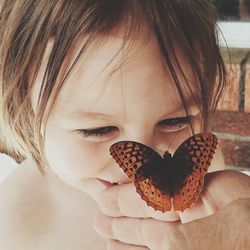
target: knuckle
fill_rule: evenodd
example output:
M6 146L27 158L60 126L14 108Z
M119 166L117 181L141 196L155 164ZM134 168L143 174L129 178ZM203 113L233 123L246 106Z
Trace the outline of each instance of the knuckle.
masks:
M227 211L232 215L236 214L240 215L240 216L243 220L250 219L250 198L241 198L236 200L235 200L227 206Z
M124 196L122 188L121 187L118 189L117 196L117 206L118 212L120 212L122 214L127 214L125 213L124 212L124 203L123 199L124 201Z
M234 201L228 205L222 213L224 216L223 218L224 224L220 226L222 237L228 239L223 243L228 247L226 248L237 249L246 249L246 245L250 246L250 240L249 236L250 232L250 227L248 222L250 221L250 199L248 198L242 198Z
M107 250L149 250L149 248L143 246L133 245L128 244L118 241L113 240L109 240L107 243Z
M118 241L114 240L108 240L107 243L107 250L118 250L119 249L118 246Z
M113 219L110 217L106 216L103 214L99 212L95 215L93 223L93 225L96 232L103 237L108 239L113 239L114 235L113 229L112 224L113 226Z
M174 226L170 225L167 232L162 239L160 247L161 250L167 250L186 249L190 249L188 246L185 235L182 230L179 230L179 227Z
M114 216L118 214L119 216L119 210L117 202L118 192L115 188L115 187L111 189L113 190L104 190L100 196L99 199L98 204L99 202L99 207L102 212L107 215Z
M238 201L234 203L236 203L244 210L242 211L246 211L249 212L250 210L250 197L248 198L243 198L236 200Z

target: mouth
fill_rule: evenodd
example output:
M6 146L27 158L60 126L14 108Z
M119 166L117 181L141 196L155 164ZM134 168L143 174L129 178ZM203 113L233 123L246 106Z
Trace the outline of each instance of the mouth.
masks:
M123 184L125 183L120 183L114 182L112 183L108 181L97 178L98 180L99 181L103 184L108 188L114 186L122 184Z
M114 186L119 184L117 183L112 183L108 181L96 178L99 180L97 181L99 181L103 184L108 188Z

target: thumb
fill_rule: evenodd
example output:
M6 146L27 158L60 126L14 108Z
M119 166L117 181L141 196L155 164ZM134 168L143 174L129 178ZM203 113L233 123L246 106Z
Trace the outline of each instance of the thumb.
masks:
M189 209L183 212L184 213L179 213L182 223L186 223L187 222L205 217L214 213L233 201L242 198L246 198L250 197L250 177L246 175L239 172L227 170L212 172L207 174L205 179L204 188L202 192L201 197L198 202Z
M248 223L250 220L250 198L236 200L228 205L222 210L212 215L205 218L179 225L178 230L180 232L171 233L171 237L165 237L162 243L162 249L182 249L185 245L185 249L200 250L200 249L207 250L222 250L245 249L250 249L250 237L249 239L250 229Z

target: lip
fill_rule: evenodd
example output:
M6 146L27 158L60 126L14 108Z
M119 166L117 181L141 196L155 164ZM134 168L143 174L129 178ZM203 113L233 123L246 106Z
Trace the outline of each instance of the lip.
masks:
M120 183L116 182L112 183L108 181L101 179L97 178L97 180L101 182L101 183L105 185L106 189L107 188L121 184L126 184L131 182L118 182Z
M99 181L103 184L104 184L106 188L107 188L114 186L119 184L114 184L113 182L113 184L108 181L104 180L98 178L98 182Z

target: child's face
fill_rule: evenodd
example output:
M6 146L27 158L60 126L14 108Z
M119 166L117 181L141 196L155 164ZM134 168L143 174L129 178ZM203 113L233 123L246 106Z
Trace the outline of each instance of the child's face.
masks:
M97 43L93 44L87 55L83 57L69 79L66 85L61 91L47 123L45 141L45 152L52 171L67 183L87 192L95 199L101 191L108 186L98 179L105 180L111 183L125 183L130 181L109 154L109 147L114 143L121 140L131 140L146 144L162 155L166 149L172 153L181 142L191 134L190 127L185 123L185 119L179 120L177 125L170 124L177 121L173 118L185 117L185 113L178 93L169 73L164 71L158 46L152 35L150 40L146 43L141 40L136 40L133 49L129 53L129 61L114 71L114 66L122 61L122 53L102 72L104 68L116 54L122 43L121 38L113 37L108 39L100 50ZM76 130L84 129L105 128L110 127L105 134L105 129L94 131L104 133L101 137L95 134L85 137ZM177 52L183 69L191 83L193 78L189 66L178 50ZM196 132L198 131L199 112L197 108L190 103L190 114L194 121ZM39 76L33 92L33 106L38 94ZM182 128L176 133L181 122ZM111 78L107 76L113 71ZM188 93L186 99L191 99Z

